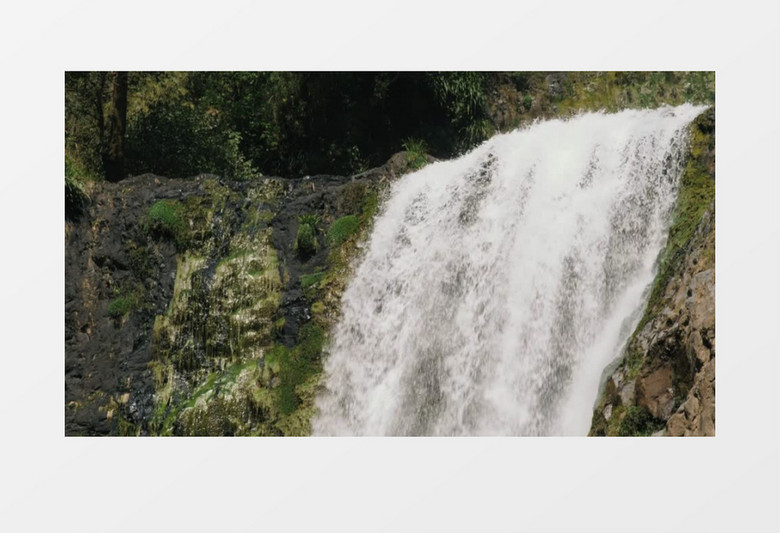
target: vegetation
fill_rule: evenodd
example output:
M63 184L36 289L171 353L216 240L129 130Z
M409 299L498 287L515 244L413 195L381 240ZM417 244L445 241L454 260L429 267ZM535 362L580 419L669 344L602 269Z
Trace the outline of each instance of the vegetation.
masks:
M75 162L70 158L66 156L65 161L65 214L67 219L74 219L81 215L86 208L90 200L87 190L87 182L90 178L86 172Z
M294 347L290 348L280 344L275 345L266 355L265 361L271 371L279 377L280 383L274 390L274 402L281 415L290 415L300 406L303 400L298 390L307 380L318 373L320 368L320 357L324 342L324 331L317 325L310 322L302 326L298 335L298 342Z
M176 243L178 247L182 248L187 244L188 238L188 231L185 219L185 208L180 202L172 200L161 200L152 205L148 213L147 218L148 229L151 234L172 238Z
M679 271L689 245L702 219L704 212L712 207L715 195L714 159L715 141L714 108L710 108L696 119L690 127L688 154L681 178L680 187L666 246L659 258L658 273L655 278L645 312L626 345L624 356L621 364L628 380L636 379L647 367L648 359L652 360L645 347L641 346L638 337L646 325L658 317L665 306L664 296L675 273ZM609 423L605 422L601 413L605 405L616 401L614 390L608 393L609 386L602 396L593 417L591 433L596 434L649 435L665 426L663 420L655 419L642 407L631 407L626 410L621 404L614 408ZM691 369L683 362L680 369L675 367L673 384L676 406L683 402L688 392L687 374ZM714 250L709 246L701 258L714 266Z
M123 176L150 172L171 177L188 177L208 172L234 179L247 179L263 174L291 177L321 173L352 174L383 163L398 147L412 139L435 157L446 158L464 152L493 134L497 127L508 127L491 114L496 106L516 101L509 127L539 116L564 115L586 109L616 110L627 107L651 107L665 103L714 102L714 72L577 72L558 74L522 72L168 72L67 72L65 76L65 155L91 175L117 180ZM549 89L551 76L559 78L556 91Z
M209 172L231 179L248 180L264 174L298 177L309 173L350 174L384 163L401 146L407 151L409 167L419 168L427 163L427 153L444 159L465 151L492 134L498 126L493 114L501 90L511 92L510 104L519 115L516 124L542 116L568 114L580 109L629 107L710 98L715 78L708 73L570 73L562 77L560 92L552 93L546 73L377 73L149 72L111 73L66 73L65 187L67 216L76 216L89 204L92 181L151 172L181 179ZM155 308L152 370L155 381L155 411L148 428L152 433L217 434L305 434L321 369L320 359L327 331L338 315L339 303L360 239L366 235L379 205L376 186L356 180L346 185L334 206L298 217L295 251L304 260L328 246L324 270L302 275L298 281L312 311L312 320L303 324L282 315L279 305L292 272L278 258L268 235L285 181L272 179L229 187L211 176L201 180L205 195L156 202L146 214L143 231L124 244L131 272L139 282L156 275L159 250L152 238L171 239L179 251L173 297L165 314ZM689 163L664 265L670 263L689 238L712 186L703 177L704 159ZM643 412L620 406L609 422L614 433L653 431L656 423ZM142 293L118 292L107 313L117 321L135 309L140 318L145 308ZM693 136L692 153L705 153L711 149L703 137ZM123 432L135 431L131 424L117 421Z
M572 72L560 77L560 90L551 95L552 102L555 106L557 114L565 115L583 110L604 110L613 112L626 108L648 108L657 107L664 104L675 105L685 102L700 103L714 103L714 72Z
M295 246L299 256L303 259L305 259L316 253L318 246L318 242L316 236L316 229L311 223L299 223Z
M423 140L411 138L404 141L403 146L407 153L407 159L409 166L413 169L418 169L426 165L428 161L427 156L428 148Z
M117 319L121 318L130 312L136 303L135 299L131 296L121 296L111 301L108 307L108 313L112 318Z
M438 157L448 157L483 139L490 131L486 104L491 75L480 73L391 73L189 72L139 72L121 73L93 72L67 72L66 77L66 154L99 177L116 172L117 156L121 156L124 174L154 173L174 177L187 177L202 173L213 173L235 179L251 178L262 173L295 177L315 173L351 174L383 163L406 138L425 139ZM116 91L126 90L125 122L118 119ZM117 134L127 135L123 146L116 143ZM115 153L114 160L105 156Z
M344 242L348 238L357 231L360 224L357 216L353 215L349 215L338 219L333 222L327 234L328 241L331 246L338 246Z
M646 407L629 406L619 423L617 431L617 435L622 436L648 436L655 432L665 428L665 421L655 418Z
M689 153L681 179L680 188L666 247L661 257L658 272L652 290L646 313L641 322L638 330L649 321L661 297L676 263L681 260L685 247L691 238L705 210L709 208L715 194L714 169L712 155L714 151L714 109L710 109L696 120L690 129L691 133Z

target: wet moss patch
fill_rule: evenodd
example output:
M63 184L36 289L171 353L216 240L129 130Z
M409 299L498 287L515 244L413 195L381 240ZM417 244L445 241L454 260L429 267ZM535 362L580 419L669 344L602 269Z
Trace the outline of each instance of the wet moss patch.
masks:
M179 249L185 248L189 241L189 233L185 218L186 211L183 204L174 200L160 200L153 204L149 210L147 216L147 226L148 230L152 235L172 238Z
M327 237L330 246L339 246L343 243L358 230L360 223L357 216L353 215L348 215L334 221L328 231Z

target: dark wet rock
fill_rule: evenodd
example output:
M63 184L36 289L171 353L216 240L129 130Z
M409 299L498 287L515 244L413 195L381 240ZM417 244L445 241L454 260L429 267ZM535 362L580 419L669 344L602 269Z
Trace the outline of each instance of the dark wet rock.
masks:
M300 179L264 178L234 183L208 174L181 181L148 174L133 177L118 183L99 183L91 192L91 201L80 218L65 220L65 435L154 434L171 431L176 434L298 434L305 431L305 421L289 420L273 426L275 389L283 381L264 363L264 354L278 343L293 348L303 325L312 321L312 301L301 288L300 276L327 270L330 251L326 229L339 217L361 212L367 191L375 190L403 171L403 164L396 161L354 177L320 175ZM147 216L151 207L162 200L181 206L182 225L177 236L150 233ZM294 251L299 216L318 215L317 252L303 261ZM335 286L327 290L330 311L319 318L330 316L344 276L333 276Z

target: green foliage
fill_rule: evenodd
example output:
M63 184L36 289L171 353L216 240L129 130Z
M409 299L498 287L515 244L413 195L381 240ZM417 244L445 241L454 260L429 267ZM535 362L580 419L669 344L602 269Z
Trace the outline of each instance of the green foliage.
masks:
M241 180L254 178L262 176L262 173L258 171L241 151L241 133L230 130L226 132L227 142L225 146L225 169L223 172L226 176Z
M89 179L88 174L78 162L66 154L65 161L65 210L66 218L75 218L82 214L90 200L86 185L86 181Z
M539 110L534 116L567 115L582 109L615 109L695 102L714 102L714 72L571 72L563 74L560 95L551 100L545 73L501 72L130 72L129 77L126 150L126 169L131 175L151 172L177 178L204 173L214 173L228 178L247 179L264 174L294 177L309 174L352 174L384 163L405 139L425 139L427 147L419 151L447 158L469 149L495 132L489 111L500 88L509 87L523 95L519 107ZM65 76L65 154L92 176L102 176L110 96L110 72L68 72ZM68 185L69 194L79 195L76 186Z
M297 390L305 381L320 370L320 361L324 340L324 331L314 323L307 323L302 326L298 335L298 343L291 349L279 344L275 345L265 356L265 362L269 369L279 377L280 383L274 390L276 407L282 415L291 415L303 402Z
M314 361L318 360L322 350L324 342L324 332L319 326L309 321L301 327L298 336L298 344L296 348L300 357L307 361Z
M366 193L361 206L361 211L359 219L362 224L372 220L378 208L378 196L377 191L371 190Z
M437 102L445 111L451 124L456 132L455 148L460 151L464 151L484 140L492 132L487 117L487 84L491 75L481 72L444 72L431 74L432 83Z
M184 207L180 202L172 200L160 200L154 204L150 209L147 216L147 228L151 234L165 236L173 239L180 249L185 247L189 238L187 225L185 219L185 211Z
M685 247L693 235L704 213L710 206L715 194L715 182L709 156L714 149L714 110L712 109L700 115L692 125L688 157L681 179L680 188L666 247L661 257L657 276L652 289L646 312L637 330L646 324L663 294L675 263L681 260Z
M66 169L69 161L90 174L98 176L102 174L102 165L101 150L106 128L104 105L110 98L109 78L107 72L65 72L65 141Z
M487 81L496 74L466 72L434 73L408 72L130 72L129 77L126 151L126 169L132 174L151 172L177 178L212 172L230 178L250 178L264 173L291 176L320 173L351 174L385 162L405 137L426 138L431 144L431 149L445 158L480 141L490 129L485 110ZM101 156L106 138L107 103L110 99L110 81L106 72L66 73L66 152L99 176L103 172Z
M318 246L318 242L316 236L316 230L311 224L303 223L304 224L299 224L296 239L295 247L300 257L304 259L307 258L316 253Z
M218 173L232 177L235 164L227 154L235 148L235 140L231 143L230 135L219 122L217 117L203 113L189 105L187 101L173 100L156 103L144 114L128 118L127 141L127 168L133 174L150 172L171 177L188 177L203 173Z
M686 102L714 104L715 77L713 72L571 72L563 74L562 85L563 93L556 100L556 111L552 114L567 115L584 110L606 110L612 112L627 108L654 108L665 104L676 105ZM548 106L551 102L542 102Z
M665 422L654 417L646 407L634 406L629 406L617 429L618 436L648 436L655 432L665 428Z
M427 154L428 148L424 141L420 139L409 138L403 141L402 147L407 151L407 161L410 167L415 170L421 168L427 164Z
M339 246L358 230L360 224L357 216L353 215L348 215L334 221L328 231L327 238L331 246Z
M305 214L298 217L299 224L303 225L306 224L310 225L316 231L319 224L322 218L316 213L310 214Z
M301 275L300 280L301 288L305 291L311 287L319 283L325 276L325 272L317 272L317 273Z
M108 315L115 319L119 319L129 313L136 304L135 298L131 296L121 296L111 301L108 307Z

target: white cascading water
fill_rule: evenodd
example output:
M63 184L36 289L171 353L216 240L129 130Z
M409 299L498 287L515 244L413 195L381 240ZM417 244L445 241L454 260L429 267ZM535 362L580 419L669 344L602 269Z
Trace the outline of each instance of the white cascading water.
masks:
M318 397L313 433L326 435L587 435L603 369L616 359L644 309L657 257L664 246L683 164L688 125L704 108L685 104L679 107L580 115L567 121L553 120L495 137L459 159L432 164L395 182L366 246L366 252L343 296L342 316L335 328L325 362L324 390Z

